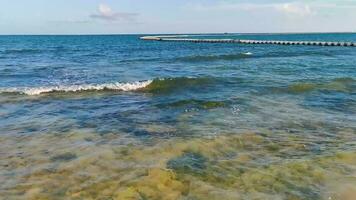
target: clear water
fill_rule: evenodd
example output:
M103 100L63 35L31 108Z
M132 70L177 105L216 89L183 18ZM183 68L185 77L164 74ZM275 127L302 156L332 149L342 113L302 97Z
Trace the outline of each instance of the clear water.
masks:
M177 43L146 41L139 40L139 35L107 36L0 36L0 197L7 199L275 199L356 199L356 47L334 47ZM356 41L356 34L315 34L253 35L230 34L226 35L196 35L191 37L288 40Z

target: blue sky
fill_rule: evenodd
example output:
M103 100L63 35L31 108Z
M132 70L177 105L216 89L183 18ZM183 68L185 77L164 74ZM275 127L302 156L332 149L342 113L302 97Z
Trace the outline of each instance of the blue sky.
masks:
M356 0L190 0L73 0L0 0L0 34L109 34L132 33L200 33L225 32L347 32L356 32Z

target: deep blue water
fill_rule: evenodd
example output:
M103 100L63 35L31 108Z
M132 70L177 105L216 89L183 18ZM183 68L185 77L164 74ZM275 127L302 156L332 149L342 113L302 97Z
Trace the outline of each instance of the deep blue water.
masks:
M302 109L315 113L336 116L327 123L346 123L346 126L355 126L355 105L356 49L341 47L280 46L272 45L206 44L153 42L139 40L137 35L115 35L111 36L0 36L0 69L1 111L4 116L0 121L1 129L15 134L19 132L27 133L40 132L53 127L40 123L30 129L25 128L29 120L42 119L54 121L68 118L74 120L74 124L67 125L81 127L92 126L101 131L110 131L124 128L119 124L124 123L128 131L135 131L136 123L175 123L177 115L191 108L197 108L196 102L191 105L193 101L217 101L224 103L223 110L234 107L240 108L239 116L234 123L241 120L240 124L234 124L232 128L251 126L243 120L258 120L264 114L279 118L278 113L260 113L264 108L256 108L255 113L249 111L267 99L274 101L292 101ZM137 81L157 80L161 79L160 84L167 88L161 91L135 91L136 87L127 92L113 90L109 91L98 91L92 93L81 91L62 93L45 93L29 96L21 93L31 89L39 93L45 88L58 87L70 90L69 86L80 87L95 84L124 83L133 84ZM221 37L262 39L346 41L356 41L356 34L299 34L294 35L217 35L201 37ZM289 89L299 84L315 84L296 92ZM184 105L174 107L164 106L174 102L192 100ZM203 108L198 113L206 116L210 114ZM262 120L264 126L275 126L271 121L270 125ZM9 90L13 92L3 93Z
M355 145L344 142L334 143L330 141L341 141L340 134L346 132L351 135L342 141L351 141L355 139L356 123L356 48L347 47L292 46L262 45L185 43L146 41L139 40L140 34L96 36L0 36L0 136L4 147L11 147L15 140L23 137L27 140L36 140L47 135L64 134L74 132L88 132L100 135L112 134L121 135L136 140L164 140L175 138L181 138L188 141L193 138L217 137L226 134L238 134L248 131L260 133L271 132L279 133L270 137L268 141L282 141L283 137L302 137L295 144L309 145L307 153L297 150L291 151L276 159L271 154L265 154L263 160L254 163L283 162L286 157L304 160L315 155L328 155L336 151L355 151ZM191 36L206 38L222 38L288 40L356 41L356 34L246 34L231 34L227 35ZM70 143L71 147L80 149L85 143ZM13 188L18 184L7 182L6 187ZM15 155L18 150L8 151ZM68 147L57 146L62 150Z

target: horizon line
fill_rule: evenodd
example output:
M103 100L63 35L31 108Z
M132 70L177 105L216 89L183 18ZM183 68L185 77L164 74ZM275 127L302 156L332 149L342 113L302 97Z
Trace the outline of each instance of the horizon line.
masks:
M34 34L28 33L20 34L0 34L0 36L104 36L125 35L200 35L204 34L217 35L221 35L238 34L253 35L251 34L267 35L280 34L278 35L287 34L352 34L356 33L356 31L338 31L324 32L314 31L316 32L310 31L312 32L221 32L217 33L217 32L193 33L77 33L79 34L73 33L64 34L62 33Z

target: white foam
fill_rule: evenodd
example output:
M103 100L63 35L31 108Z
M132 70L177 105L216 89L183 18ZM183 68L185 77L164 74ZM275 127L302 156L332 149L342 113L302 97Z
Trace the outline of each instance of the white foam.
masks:
M242 54L246 55L253 55L253 53L249 52L247 52Z
M145 81L138 81L130 83L120 83L118 82L114 83L96 84L74 85L66 85L68 86L62 85L56 86L34 87L10 88L0 89L0 93L19 93L29 95L39 95L44 93L59 92L69 92L92 91L109 90L126 91L132 91L147 87L148 85L152 83L152 80L149 80Z

